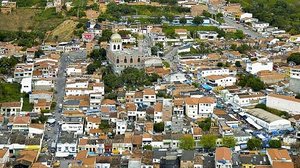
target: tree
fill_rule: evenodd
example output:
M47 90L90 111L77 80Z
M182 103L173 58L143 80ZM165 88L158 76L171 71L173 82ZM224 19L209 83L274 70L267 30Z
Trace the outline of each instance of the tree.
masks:
M200 16L196 16L195 18L194 16L193 23L194 24L199 25L203 23L203 18Z
M34 58L38 58L43 55L44 55L44 54L43 50L39 49L37 49L39 50L34 53Z
M208 18L209 17L211 17L211 15L208 11L204 10L202 14L204 16Z
M271 139L269 142L269 147L272 148L281 148L281 140L277 139Z
M222 13L218 13L217 12L216 17L219 18L223 17L223 14Z
M300 53L292 53L287 59L288 62L293 62L297 65L299 65L300 63Z
M187 22L186 18L183 17L179 19L179 23L183 25L187 23Z
M235 64L236 67L241 67L241 65L240 61L236 61Z
M198 126L204 131L209 131L211 126L211 119L209 118L207 118L203 121L198 122Z
M222 62L218 62L217 65L219 67L223 67L224 65Z
M49 118L42 113L39 117L38 119L39 123L45 123L48 119Z
M295 97L296 99L300 99L300 94L298 93Z
M200 144L203 148L210 149L214 149L216 146L216 142L217 138L216 136L211 134L206 134L208 135L203 135L200 140Z
M165 66L163 67L170 68L170 63L166 61L164 61L161 63Z
M117 33L122 37L126 36L130 34L131 34L131 32L127 30L121 30Z
M174 15L170 14L166 14L168 15L165 15L167 21L169 22L173 22L174 18L175 18Z
M238 85L244 87L250 87L255 91L259 91L265 88L265 86L263 82L258 78L252 75L241 75L240 77L239 75L239 80Z
M89 57L91 58L95 61L101 61L106 60L106 50L103 48L99 49L94 49L91 53Z
M101 124L99 125L99 129L101 129L105 130L110 128L109 123L107 120L101 120Z
M107 29L106 29L102 31L102 35L99 40L101 42L105 41L109 41L110 38L112 34L113 34L111 30Z
M163 132L164 130L164 122L159 122L161 123L155 123L154 126L154 131L157 132Z
M179 141L180 141L179 143L180 149L187 150L194 150L195 144L195 142L193 136L191 135L185 134L187 135L183 135L185 136L181 137Z
M247 145L248 149L251 150L258 150L262 148L262 141L260 139L256 138L252 138L248 140Z
M152 150L153 147L150 145L146 145L142 148L145 150Z
M236 50L240 52L242 54L246 54L246 52L252 49L251 46L250 46L246 44L242 44L242 45L236 48Z
M223 146L226 147L230 148L234 148L236 144L236 141L234 137L231 136L227 136L222 139L223 143Z
M92 74L100 67L96 64L92 63L88 65L87 68L87 74Z

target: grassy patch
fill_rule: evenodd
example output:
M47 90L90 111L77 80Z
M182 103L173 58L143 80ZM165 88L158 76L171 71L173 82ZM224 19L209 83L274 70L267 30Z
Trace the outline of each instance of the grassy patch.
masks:
M34 7L32 6L37 7L45 7L47 3L47 0L15 0L13 1L17 2L17 6L20 7Z
M212 26L164 26L163 28L163 32L169 37L173 37L175 34L175 29L187 29L190 33L191 34L195 33L197 31L218 31L220 30L216 27Z
M0 83L0 102L7 102L20 101L21 98L23 98L23 109L21 110L27 111L31 111L33 108L33 104L29 103L29 95L24 93L20 93L21 85L18 83Z
M56 27L66 19L60 14L56 14L55 8L49 8L45 10L37 9L33 9L19 8L11 12L13 13L8 15L4 14L0 14L0 30L15 31L23 30L24 31L37 31L46 32L46 31L54 29Z

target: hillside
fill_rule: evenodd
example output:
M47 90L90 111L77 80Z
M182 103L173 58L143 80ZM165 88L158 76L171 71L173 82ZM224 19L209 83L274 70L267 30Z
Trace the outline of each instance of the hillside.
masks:
M228 0L231 2L237 2L241 3L244 10L244 11L253 13L254 17L258 18L259 20L264 21L269 23L273 26L275 26L285 30L291 33L292 34L299 34L300 32L300 1L298 0Z

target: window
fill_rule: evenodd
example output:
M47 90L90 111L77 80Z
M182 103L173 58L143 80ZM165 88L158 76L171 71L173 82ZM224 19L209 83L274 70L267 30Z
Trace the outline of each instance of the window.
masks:
M127 59L125 57L124 62L125 63L127 63Z
M113 49L116 50L116 45L113 45Z
M137 62L140 62L140 58L138 58Z
M119 59L118 60L117 58L116 63L119 63Z
M130 59L130 63L133 63L133 59L131 57Z

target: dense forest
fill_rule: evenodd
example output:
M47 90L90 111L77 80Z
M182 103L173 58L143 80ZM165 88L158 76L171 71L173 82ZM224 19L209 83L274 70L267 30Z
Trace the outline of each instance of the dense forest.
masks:
M298 0L229 0L229 2L233 3L237 2L241 3L242 6L244 11L253 13L254 17L255 17L262 21L270 23L273 26L279 27L279 28L283 29L292 34L299 34L300 32L300 1Z

